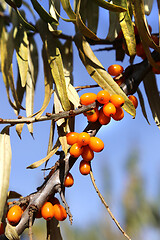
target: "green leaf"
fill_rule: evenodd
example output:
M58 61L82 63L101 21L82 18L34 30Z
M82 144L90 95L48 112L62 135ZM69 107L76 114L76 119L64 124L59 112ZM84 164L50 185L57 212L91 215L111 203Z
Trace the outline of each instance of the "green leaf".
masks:
M128 4L127 0L115 0L116 4L120 5L126 8L127 10L127 12L123 12L119 13L119 20L120 24L125 40L129 54L132 57L136 55L136 41L134 31L134 29L131 17L129 11Z
M63 8L64 10L67 14L70 19L75 20L76 20L76 15L72 9L70 3L70 1L68 0L60 0Z
M112 3L110 3L104 0L94 0L99 6L110 11L119 12L125 12L126 10L126 8L122 7L123 6L116 4L118 5L116 5Z
M110 10L109 15L109 28L108 32L107 39L111 41L115 40L116 36L117 37L120 30L119 16L114 12L111 12Z
M17 61L19 69L21 79L22 87L25 87L27 78L28 66L28 56L29 52L28 48L29 44L28 37L26 31L21 27L15 27L14 30L14 34L13 32L15 46L16 52Z
M19 10L17 9L16 8L16 12L19 18L20 23L24 26L22 27L24 27L29 30L36 32L36 30L34 26L26 21L27 20L23 18Z
M10 140L9 130L9 126L6 126L2 131L0 134L0 204L0 223L3 215L3 213L4 207L7 199L7 195L8 191L10 174L11 166L11 160L12 156Z
M143 81L145 90L150 107L152 114L154 120L159 129L160 129L160 107L159 109L160 104L160 100L159 91L157 85L155 76L153 72L152 71L147 74Z
M33 169L39 167L41 165L54 155L58 150L61 144L60 143L59 139L57 139L56 143L53 148L47 155L46 157L36 162L35 162L26 168L29 169Z
M135 117L136 112L134 107L130 100L128 98L118 85L113 79L110 75L105 69L96 57L93 52L90 46L83 36L79 34L77 34L75 38L75 42L78 49L81 60L90 76L96 81L101 88L107 90L111 95L114 94L119 94L124 97L125 102L123 107L124 109L125 110L134 117Z
M55 19L48 13L47 12L39 3L37 0L31 0L33 6L36 11L39 15L46 23L50 23L52 25L57 25L59 24L57 20Z
M66 157L68 151L69 145L67 143L66 132L67 134L67 126L68 122L66 121L65 123L60 126L57 126L58 134L60 143L61 143L62 149L64 152Z

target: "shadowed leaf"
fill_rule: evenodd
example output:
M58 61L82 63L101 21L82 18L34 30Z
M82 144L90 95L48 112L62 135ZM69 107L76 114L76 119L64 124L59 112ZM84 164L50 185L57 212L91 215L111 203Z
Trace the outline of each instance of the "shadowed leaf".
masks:
M143 96L139 88L138 87L137 92L139 99L141 107L141 108L143 115L148 123L150 125L147 115L144 102Z
M125 12L126 10L126 8L122 7L123 6L116 4L118 5L111 3L110 3L104 0L94 0L99 6L110 11L119 12Z
M69 18L75 21L76 19L76 15L72 9L70 3L70 1L68 0L61 0L61 3L64 10L67 14Z

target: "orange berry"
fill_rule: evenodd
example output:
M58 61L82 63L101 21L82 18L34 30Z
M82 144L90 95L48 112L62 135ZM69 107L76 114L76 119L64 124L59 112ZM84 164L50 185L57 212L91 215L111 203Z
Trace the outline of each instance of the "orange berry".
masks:
M88 105L94 102L95 102L97 97L95 93L86 93L82 95L81 95L80 99L80 103L83 105Z
M115 79L114 78L115 82L120 86L124 81L125 79L122 75L122 77L117 80Z
M59 200L55 197L51 197L50 199L49 197L49 202L53 203L52 204L52 205L59 204L60 204Z
M123 119L124 115L124 112L122 108L120 107L116 109L116 113L111 117L115 120L118 121L122 119Z
M0 224L0 235L4 234L4 227L2 221Z
M83 160L80 162L79 169L81 174L84 175L88 175L89 174L91 169L90 164L88 161Z
M82 146L85 146L89 144L90 136L87 132L81 132L81 134L80 132L77 140L77 143Z
M54 217L59 221L63 221L67 218L67 214L65 209L62 205L58 204L56 204L53 206L54 210Z
M91 137L90 139L89 146L94 152L98 152L102 151L104 147L104 143L103 142L100 138L96 137Z
M20 206L16 205L14 205L14 206L10 208L7 214L7 218L10 224L14 226L20 221L23 211Z
M149 31L151 34L152 30L152 28L149 24L148 26Z
M98 92L97 95L97 101L102 104L104 104L108 103L110 99L110 95L109 92L105 90L102 90Z
M109 104L105 104L103 107L103 111L106 116L110 117L116 113L116 107L111 103L107 103Z
M158 36L154 35L151 35L152 40L154 41L156 45L159 45L159 40Z
M87 120L90 122L96 122L97 121L99 116L99 112L98 108L93 109L96 111L91 115L87 115Z
M99 118L98 119L101 125L106 125L110 122L111 118L105 115L103 111L103 108L101 108L99 112Z
M77 140L79 133L75 132L70 132L66 134L67 142L69 145L72 145L77 142Z
M159 70L154 67L152 67L152 71L156 74L160 74L160 70ZM159 61L155 63L158 64L156 65L160 66L160 61Z
M83 159L83 160L87 161L91 161L94 157L94 153L92 149L91 151L91 148L88 146L84 146L82 155L81 155Z
M131 95L128 97L130 101L131 101L135 108L139 107L138 106L138 102L137 98L133 95Z
M110 101L116 108L121 107L123 106L124 102L125 102L123 97L121 95L115 94L113 96L112 94Z
M120 32L118 34L117 39L121 39L125 37L124 36L122 30L120 30Z
M72 157L77 158L83 153L83 148L80 144L76 143L72 145L70 149L70 153Z
M113 76L117 76L122 73L124 69L123 68L121 65L117 64L114 64L110 66L109 65L108 70L109 74Z
M53 206L51 202L45 202L41 209L41 214L44 219L47 220L47 221L52 219L54 215L54 210Z
M65 187L70 187L74 184L74 180L73 177L71 173L68 173L65 179L64 184Z

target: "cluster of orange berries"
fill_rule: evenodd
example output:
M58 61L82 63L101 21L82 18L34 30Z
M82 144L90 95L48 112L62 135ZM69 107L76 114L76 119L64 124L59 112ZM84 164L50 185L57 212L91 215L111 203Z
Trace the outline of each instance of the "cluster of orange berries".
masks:
M81 174L84 175L88 175L90 172L90 162L94 157L94 152L98 152L102 151L104 147L104 143L103 142L100 138L96 137L92 137L86 132L76 133L78 132L70 132L66 134L67 139L67 143L70 145L71 145L70 151L70 155L75 158L77 158L80 156L81 156L83 160L80 162L79 169ZM64 182L64 186L68 187L72 186L71 184L67 184L67 177L69 182L69 178L71 183L73 183L73 180L71 180L71 176L73 176L69 173L66 178Z
M66 219L67 218L67 214L65 208L60 204L59 200L55 197L51 198L50 197L49 201L45 202L43 206L41 208L35 215L36 218L40 218L43 217L46 221L51 220L54 216L58 221L62 221ZM25 209L21 208L19 205L15 205L10 207L7 213L7 217L6 215L8 221L12 226L16 226L19 222ZM4 233L3 228L4 230L3 225L2 223L0 227L0 232L1 234Z

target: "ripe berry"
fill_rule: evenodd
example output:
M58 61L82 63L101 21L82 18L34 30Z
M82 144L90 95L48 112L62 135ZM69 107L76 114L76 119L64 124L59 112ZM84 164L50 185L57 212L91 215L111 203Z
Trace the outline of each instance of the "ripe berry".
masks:
M124 116L124 112L122 108L120 107L116 109L116 112L112 117L114 120L119 121L122 119L123 119Z
M111 118L105 115L103 111L103 108L101 108L99 112L99 118L98 119L101 125L106 125L110 122Z
M89 146L84 146L82 155L81 155L83 159L83 160L87 161L91 161L94 157L94 153L93 150L91 150Z
M154 41L156 45L159 45L159 40L158 36L154 35L151 35L152 40Z
M138 106L138 102L137 98L133 95L131 95L128 97L130 101L131 101L135 108L139 107Z
M73 177L71 173L68 173L65 179L64 184L65 187L70 187L74 184L74 180Z
M58 204L56 204L53 206L54 210L54 217L59 221L63 221L67 218L67 214L65 209L62 205Z
M81 174L84 175L88 175L89 174L91 169L90 164L88 161L83 160L80 162L79 169Z
M72 145L77 142L77 139L79 135L79 133L75 132L70 132L66 134L67 142L69 145Z
M121 65L117 64L114 64L110 66L109 65L108 70L109 74L113 76L117 76L122 73L124 69L123 68Z
M94 102L95 102L97 97L95 93L86 93L82 95L81 95L80 99L80 103L83 105L88 105Z
M4 227L2 221L0 224L0 235L4 234Z
M113 96L112 94L110 101L116 108L121 107L123 106L124 102L125 102L123 97L121 95L115 94Z
M105 115L109 117L113 116L116 112L116 107L111 103L107 103L109 104L105 104L103 107L103 111Z
M106 91L106 90L102 90L98 92L97 95L97 101L102 104L104 104L108 103L110 99L110 95L109 92Z
M75 143L71 146L70 151L70 153L72 157L77 158L83 153L83 148L80 144L76 143Z
M14 206L10 208L7 214L7 218L10 224L14 226L20 221L23 211L20 206L16 205L14 205Z
M90 136L87 132L81 132L81 134L80 132L77 140L77 143L81 146L85 146L89 144Z
M49 220L53 218L54 214L54 210L53 206L51 202L48 202L44 203L44 204L41 209L41 214L44 219L48 221Z
M87 120L90 122L96 122L98 120L99 114L98 108L93 109L96 111L91 115L87 115Z
M104 147L104 143L103 142L100 138L96 137L91 137L90 139L89 146L94 152L98 152L102 151Z

